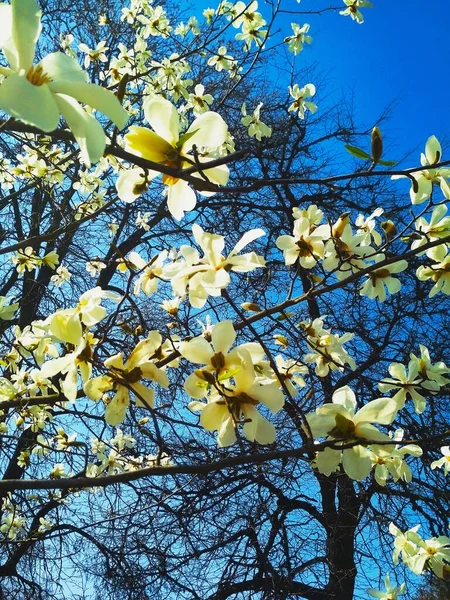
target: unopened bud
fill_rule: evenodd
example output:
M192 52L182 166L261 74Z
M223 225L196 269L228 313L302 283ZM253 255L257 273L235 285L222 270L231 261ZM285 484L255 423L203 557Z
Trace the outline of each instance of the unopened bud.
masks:
M387 220L389 221L384 221L380 223L380 225L387 237L392 237L396 235L397 231L396 227L392 220Z
M383 142L382 138L381 133L378 127L374 127L372 131L371 138L371 155L374 166L378 163L381 158L383 151Z
M246 302L241 304L241 308L248 311L253 312L259 312L262 310L260 306L258 304L250 302Z
M338 220L332 229L332 233L333 237L338 238L340 238L342 235L346 226L347 226L350 220L350 212L345 212L339 216Z
M286 337L280 334L276 334L274 335L275 343L277 343L285 347L289 346L289 342Z

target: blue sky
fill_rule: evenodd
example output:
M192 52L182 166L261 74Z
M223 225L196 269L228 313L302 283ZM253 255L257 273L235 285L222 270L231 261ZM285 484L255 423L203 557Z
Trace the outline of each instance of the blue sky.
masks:
M362 129L372 127L389 104L394 103L390 121L382 127L387 159L401 159L408 151L413 153L403 166L412 166L416 163L428 137L434 133L444 145L446 137L450 143L450 79L446 72L449 55L447 40L450 5L449 0L430 0L428 4L420 0L373 0L373 8L362 9L366 21L361 25L332 11L321 14L284 14L279 17L278 26L282 28L284 36L291 34L290 22L310 24L313 43L305 48L295 60L299 68L315 65L319 72L324 75L325 89L318 89L316 98L320 109L320 95L325 95L327 103L336 102L343 96L353 96L356 121ZM341 0L302 0L299 5L296 0L281 0L281 8L287 11L307 12L330 7L346 8ZM195 12L199 15L205 7L217 7L218 1L197 0ZM266 18L270 17L271 5L260 0L259 9ZM303 86L306 82L297 82Z
M314 43L298 56L307 63L316 62L329 72L329 91L339 96L339 92L354 92L356 117L359 122L370 125L390 102L395 101L394 109L385 134L387 144L399 154L423 146L429 135L434 134L442 140L449 135L450 125L449 99L450 81L444 70L449 57L447 28L450 15L450 5L448 0L431 0L428 4L419 0L373 0L374 8L362 10L366 20L361 26L350 19L331 12L321 15L304 15L294 19L294 15L283 15L288 25L293 21L310 23ZM312 10L328 6L326 2L315 0L302 0L299 6L295 0L287 0L283 5L290 9ZM331 3L339 7L340 1Z

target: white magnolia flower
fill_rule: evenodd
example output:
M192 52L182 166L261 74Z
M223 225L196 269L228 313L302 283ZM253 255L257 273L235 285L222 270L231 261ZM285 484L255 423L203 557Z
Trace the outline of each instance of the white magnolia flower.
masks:
M384 579L384 584L386 589L384 592L371 588L367 589L367 593L371 596L380 600L398 600L398 597L404 593L406 589L406 584L402 583L399 587L392 585L391 586L389 574L387 574Z
M386 265L367 274L367 279L360 290L360 295L367 296L372 299L378 298L382 303L386 298L386 289L392 294L398 293L401 288L401 281L391 276L395 274L402 272L408 267L408 263L404 260L399 261ZM381 253L375 256L375 262L378 263L385 261L385 255Z
M17 118L46 132L50 132L56 129L62 114L79 144L83 160L87 164L98 161L104 152L106 141L103 129L99 122L82 108L79 102L87 104L105 114L121 129L126 125L128 114L113 93L96 85L87 83L87 75L75 60L64 53L58 52L45 56L37 65L33 65L36 43L41 31L41 13L35 0L12 0L11 5L1 5L0 45L9 63L10 68L1 67L0 72L6 77L0 87L0 109Z
M246 104L244 103L241 108L241 113L243 116L241 119L241 123L248 128L248 133L249 137L255 137L259 141L261 141L262 137L270 137L272 134L272 128L268 126L260 120L260 111L263 104L259 103L252 115L248 115L246 109Z
M415 228L419 235L419 239L414 239L414 240L411 246L412 249L418 248L427 243L448 236L450 233L450 216L444 216L447 212L447 207L444 203L434 207L429 224L424 217L419 217L415 223Z
M235 362L232 371L217 378L214 388L209 397L207 405L198 401L190 402L189 409L201 412L200 421L203 427L209 431L218 431L217 441L219 446L228 446L236 442L236 431L239 425L243 424L242 431L246 439L263 444L272 444L275 440L275 427L259 413L256 407L260 403L266 406L274 414L280 411L284 403L284 397L276 383L262 385L256 381L255 371L250 353L241 347L233 352Z
M301 217L295 220L294 225L293 236L285 235L279 236L276 241L276 246L283 251L286 265L292 265L298 259L301 266L306 269L311 269L315 267L318 261L323 260L325 250L324 241L330 238L331 231L329 225L322 225L317 227L311 223L307 217Z
M308 110L313 114L317 111L317 105L306 99L313 97L316 92L315 86L310 82L300 89L297 83L289 87L290 94L294 101L287 110L290 111L297 111L298 115L301 119L305 119L305 111Z
M363 24L364 20L363 16L359 9L362 8L370 8L374 5L372 2L365 0L343 0L344 3L348 8L340 12L339 14L345 16L349 16L359 24Z
M442 161L442 152L441 145L434 135L428 138L425 148L425 153L421 153L421 165L426 168L420 171L413 171L408 178L412 176L415 180L415 184L410 188L410 195L412 204L419 204L425 201L431 196L433 189L433 184L439 184L442 192L447 199L450 199L450 187L448 179L450 178L450 168L434 168L433 166ZM406 177L405 175L394 175L391 179L398 179Z
M440 245L427 250L427 256L432 260L436 262L430 266L426 266L422 265L417 268L416 275L420 281L426 281L430 279L435 282L435 283L429 293L429 297L432 297L440 292L450 296L450 252L448 253L446 245Z
M125 137L127 150L152 162L179 169L191 166L195 161L192 152L196 149L196 161L203 162L209 156L208 152L203 152L203 148L214 148L222 146L226 139L227 133L227 126L220 115L211 111L206 112L197 117L185 133L180 136L180 125L178 111L172 103L161 97L153 97L144 103L144 113L153 130L137 126L130 127L130 131ZM167 175L163 175L162 180L168 187L167 199L169 211L177 220L181 220L185 212L194 209L197 201L195 192L186 181ZM210 168L206 168L202 173L210 182L220 185L224 185L228 182L229 171L226 165ZM122 192L118 187L119 198Z
M130 403L130 391L136 398L136 405L145 408L153 408L155 391L141 383L141 379L149 379L156 382L163 387L168 387L168 379L166 373L155 365L152 361L156 351L161 347L161 336L159 332L153 330L147 338L139 342L125 362L123 360L123 353L119 353L107 359L104 363L109 373L91 379L84 384L84 390L87 396L93 400L99 400L107 391L114 389L115 395L107 406L105 412L105 420L110 425L118 425L125 419L127 407Z
M377 208L367 217L361 214L358 215L356 219L355 224L357 228L357 233L360 234L364 233L366 235L361 242L361 245L370 245L372 241L378 246L382 244L382 239L380 233L375 230L376 223L375 218L383 214L384 210L383 208Z
M190 246L183 246L180 251L182 258L164 269L164 276L171 281L174 293L178 296L184 296L188 291L190 304L197 308L203 307L208 296L220 296L222 290L230 284L230 271L239 272L250 272L265 265L265 259L254 252L239 255L240 251L247 245L265 234L264 230L258 229L251 230L242 236L242 237L227 256L221 255L225 244L223 236L206 232L196 223L192 228L195 240L204 252L204 256L200 258L198 251Z
M328 448L324 451L317 453L316 465L320 472L329 475L337 468L341 461L345 471L351 479L362 480L369 474L372 467L372 462L367 442L390 441L391 438L374 427L373 423L386 425L392 423L397 413L398 408L395 402L388 398L381 398L368 403L356 412L356 398L354 393L347 385L335 391L332 397L332 403L325 404L306 416L312 434L314 438L326 437L327 441L334 441L337 446L346 445L354 441L355 445L349 448L340 449Z
M440 449L443 456L439 459L431 463L431 467L433 470L437 468L443 468L445 476L450 472L450 446L445 446Z
M292 22L291 26L293 30L293 35L287 37L283 40L287 45L289 50L295 55L298 55L303 49L303 44L311 44L313 38L307 34L311 26L307 23L302 26Z

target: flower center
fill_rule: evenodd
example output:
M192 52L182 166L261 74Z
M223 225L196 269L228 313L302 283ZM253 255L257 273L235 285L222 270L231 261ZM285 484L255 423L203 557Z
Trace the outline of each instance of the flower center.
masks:
M42 66L40 64L30 67L26 73L26 77L29 82L33 85L37 86L41 86L52 81L52 78L45 73Z

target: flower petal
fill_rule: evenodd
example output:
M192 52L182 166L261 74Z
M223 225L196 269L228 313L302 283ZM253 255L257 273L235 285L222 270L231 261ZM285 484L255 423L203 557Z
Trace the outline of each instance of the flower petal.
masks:
M151 98L145 101L143 109L146 118L153 130L161 137L174 147L179 139L179 119L177 110L173 104L161 96Z
M373 423L388 424L392 423L398 411L398 406L391 398L381 398L370 402L361 408L352 419L356 426L358 423L367 422Z
M38 128L45 132L51 132L57 128L59 120L59 112L57 104L48 86L44 84L40 86L36 86L32 84L23 76L16 74L7 77L0 86L0 109L6 112L12 116Z
M164 139L149 129L144 127L134 126L130 126L129 133L125 134L126 150L132 153L151 161L163 164L167 162L167 153L173 150L172 146Z
M195 193L184 180L180 179L174 184L168 186L167 204L169 211L176 220L180 221L183 217L185 212L192 211L195 207L197 202L197 198Z
M41 32L41 12L35 0L12 0L12 35L17 54L17 65L10 65L14 68L28 70L32 65L35 53L35 46Z
M78 102L69 96L55 94L54 98L61 114L63 115L79 146L83 162L89 167L92 163L96 163L102 156L104 152L106 144L106 138L103 128L93 115L88 114L79 104Z
M84 103L101 112L114 122L119 129L123 129L128 121L128 112L123 108L118 99L112 92L95 84L85 83L78 81L54 81L48 84L53 93L60 93L68 95L74 98L80 102Z
M54 52L44 57L40 63L45 73L55 81L63 80L66 81L88 82L88 75L81 67L75 59L61 52Z
M215 147L220 146L225 142L228 130L226 123L219 114L212 111L208 111L200 115L191 125L185 134L193 134L184 143L182 147L182 152L187 153L192 149L195 144L198 147Z
M217 323L212 330L211 334L212 340L212 344L215 352L221 352L226 355L236 339L236 333L234 329L233 325L231 321L228 320Z
M344 469L348 476L352 479L359 481L363 480L370 473L372 466L372 462L370 456L370 452L365 448L361 446L355 446L355 447L343 450L343 457L342 461Z

